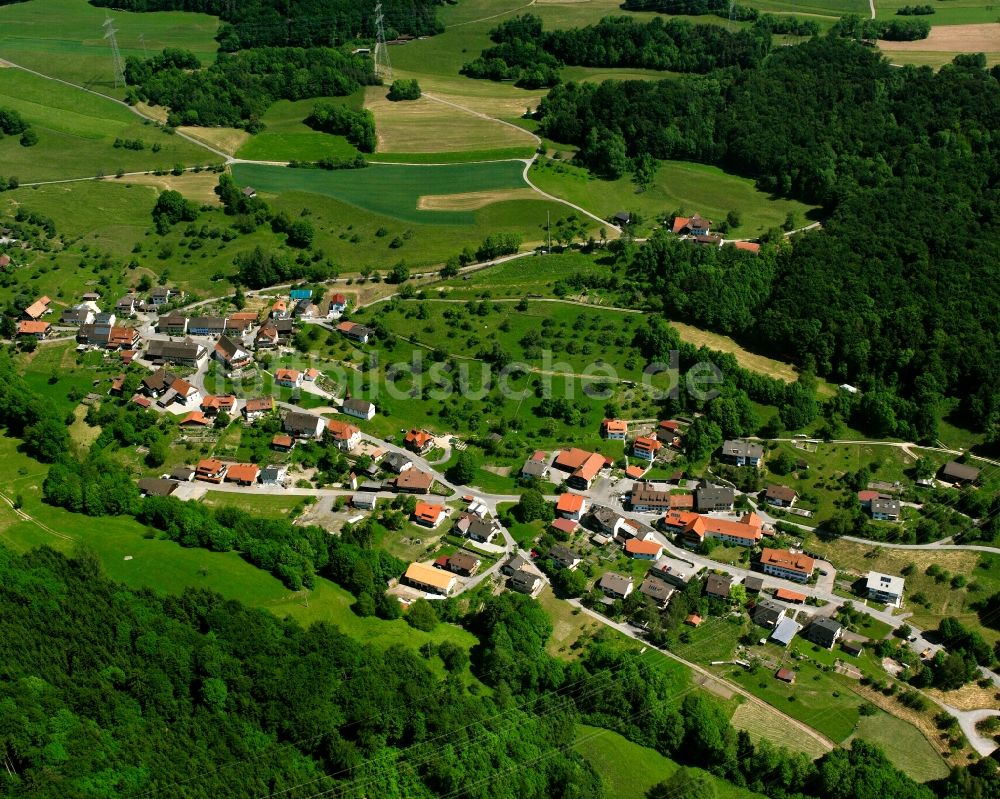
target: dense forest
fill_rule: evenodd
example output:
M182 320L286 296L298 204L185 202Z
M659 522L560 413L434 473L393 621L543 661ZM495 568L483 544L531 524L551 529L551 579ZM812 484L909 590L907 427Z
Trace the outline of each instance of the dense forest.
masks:
M321 47L341 45L359 38L375 39L374 9L378 0L224 0L90 0L92 5L139 12L176 10L205 13L220 17L223 21L216 36L221 49L231 52L251 47L272 46ZM387 35L391 38L401 34L417 35L432 35L441 31L442 27L436 17L436 7L442 5L445 0L382 0Z
M125 72L126 82L130 87L128 98L129 102L144 101L169 108L168 124L242 127L252 133L262 129L260 119L274 101L280 99L298 100L311 97L348 95L361 85L378 83L370 59L363 56L353 56L334 48L262 47L233 54L219 54L214 62L203 70L196 56L185 50L168 49L148 59L127 57Z
M610 157L684 159L714 164L756 179L760 189L824 206L823 230L794 238L794 246L780 248L774 263L728 269L729 253L676 247L661 236L638 251L629 268L646 295L668 311L752 341L838 381L854 382L878 399L872 413L882 434L911 432L932 439L943 397L959 396L965 421L996 436L1000 423L1000 341L995 321L1000 315L1000 285L994 272L1000 259L1000 189L995 178L1000 170L1000 69L986 70L981 56L961 56L940 71L914 67L894 68L876 52L847 39L824 37L775 51L757 67L656 82L612 82L558 86L540 103L538 114L544 136L580 146L579 160L602 174ZM723 292L716 298L702 288L714 283Z
M605 17L598 24L577 29L544 31L541 18L526 14L500 24L490 35L496 46L483 51L478 59L463 65L462 72L470 77L515 81L516 85L531 88L554 85L559 82L558 69L563 65L648 68L690 73L706 73L718 68L732 66L748 68L758 63L770 49L770 32L757 27L733 33L717 25L694 25L686 21L654 19L644 24L627 17Z

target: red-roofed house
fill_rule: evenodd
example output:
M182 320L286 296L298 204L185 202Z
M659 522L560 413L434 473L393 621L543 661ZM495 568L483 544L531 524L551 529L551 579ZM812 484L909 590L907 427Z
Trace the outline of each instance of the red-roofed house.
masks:
M18 322L16 331L18 336L33 336L39 339L43 339L47 337L50 331L51 327L50 323L42 321L28 320L23 320Z
M655 438L647 436L640 436L635 439L633 443L633 456L642 460L652 462L655 458L657 451L662 448L662 443Z
M814 559L802 553L794 553L788 550L783 550L763 548L759 563L761 569L767 574L800 582L806 582L813 572L815 563Z
M585 502L584 497L576 494L568 493L564 493L559 498L556 505L556 510L558 514L564 518L579 521L583 514L585 509Z
M417 502L416 506L413 513L413 518L415 522L425 527L434 528L438 526L445 516L445 508L441 505L425 502Z
M221 411L230 412L234 409L235 403L235 397L232 395L209 395L204 398L201 403L201 410L208 416L215 416Z
M24 314L28 319L37 320L50 311L49 307L51 300L46 296L42 296L24 310Z
M226 482L234 482L240 485L248 486L253 484L257 481L260 471L259 467L254 464L234 464L229 467L225 478Z
M663 549L662 545L653 540L644 540L637 538L631 538L625 544L625 551L631 558L646 560L657 560L662 554Z
M406 434L404 438L404 446L419 455L423 455L431 449L433 445L433 436L424 431L415 429L410 429Z
M295 443L295 439L291 436L287 434L277 434L272 439L271 445L274 450L285 452L291 451L294 447Z
M279 369L274 372L274 382L278 385L291 388L296 388L302 385L302 376L300 372L296 370L283 368Z
M226 472L226 465L216 459L208 458L210 459L204 459L197 464L195 471L195 478L201 480L218 484L222 482Z
M578 522L568 518L557 518L551 522L551 527L560 532L571 535L575 532L578 526Z
M337 420L327 420L326 429L337 445L341 449L348 452L356 446L360 438L360 429L351 424Z
M627 421L616 419L603 419L601 427L601 435L610 440L624 440L627 433Z
M625 471L626 477L634 479L642 478L646 471L646 468L636 465L629 465Z
M704 236L709 234L712 222L702 217L697 213L691 217L675 217L672 226L672 232L679 235L685 235Z
M805 602L807 598L804 594L784 588L777 588L775 595L776 599L792 603L801 604Z
M179 423L180 426L193 427L204 427L211 424L210 420L200 411L190 411Z

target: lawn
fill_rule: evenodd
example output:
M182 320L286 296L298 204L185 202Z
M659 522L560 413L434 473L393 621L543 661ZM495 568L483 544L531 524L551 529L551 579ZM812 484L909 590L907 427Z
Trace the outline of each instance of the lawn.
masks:
M893 764L916 781L925 782L946 777L949 772L949 767L917 728L905 721L889 714L880 711L877 715L862 717L859 721L857 732L853 737L862 738L878 745Z
M324 157L341 158L353 158L359 151L343 137L319 132L306 125L304 121L317 103L322 103L360 107L363 99L363 90L346 97L321 97L295 101L281 100L274 103L263 116L264 130L250 138L236 153L239 158L270 161L287 160L316 161Z
M748 732L754 744L763 739L773 744L784 748L791 752L801 752L813 759L820 757L828 751L812 736L804 735L798 726L776 712L755 702L745 701L737 707L731 721L734 728Z
M169 169L179 163L186 167L220 160L201 148L175 135L170 135L113 101L16 69L0 69L0 106L17 110L38 134L38 144L24 148L15 136L0 138L0 162L3 174L16 176L22 184L40 181L93 177L98 174L112 176L120 169L126 172ZM135 150L112 147L115 139L143 141L144 150ZM15 6L2 6L0 10L0 21L4 10ZM159 152L151 151L154 145L158 146Z
M115 87L109 46L103 26L109 10L90 5L86 0L33 0L0 7L0 55L10 61L120 98L124 96L125 87ZM138 56L159 51L166 47L179 47L193 51L205 63L212 61L217 48L214 36L218 26L217 18L203 14L180 12L135 13L115 10L112 15L122 57Z
M287 518L292 510L302 504L304 497L295 495L289 496L250 493L242 494L209 490L202 500L204 504L213 507L233 507L261 517L276 518Z
M993 23L997 22L997 7L994 0L947 0L947 2L933 2L934 14L923 18L933 26ZM899 7L915 4L907 0L877 0L876 5L876 17L880 19L895 19Z
M655 785L671 777L679 768L678 764L653 749L633 743L617 733L605 729L578 724L578 736L574 748L590 763L601 778L607 799L645 799L649 790ZM751 799L759 795L715 777L709 777L715 787L714 796L718 799Z
M645 220L639 226L640 232L646 232L675 211L690 214L697 212L716 221L724 220L729 211L736 210L741 216L741 225L726 235L731 238L749 238L781 225L791 212L800 226L806 224L814 208L797 201L774 197L756 189L752 180L727 173L716 167L688 162L674 161L661 162L651 187L640 194L629 176L612 181L598 179L585 169L545 157L534 164L529 174L530 180L542 190L581 206L603 218L609 218L621 209L638 214Z

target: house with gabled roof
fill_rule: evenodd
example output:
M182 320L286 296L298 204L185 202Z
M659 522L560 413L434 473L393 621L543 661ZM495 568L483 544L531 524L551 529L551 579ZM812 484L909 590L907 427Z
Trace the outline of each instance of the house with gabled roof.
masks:
M259 328L255 338L254 345L256 350L265 349L272 349L278 346L279 342L279 334L276 325L270 323L266 323Z
M434 437L425 431L416 429L411 429L404 435L404 446L411 451L419 455L427 453L433 447Z
M188 331L188 320L185 315L178 313L167 313L159 316L157 320L157 331L162 334L171 335L185 335Z
M213 356L228 369L235 370L241 369L249 365L252 361L252 357L249 351L245 350L241 343L223 334L215 345Z
M437 527L446 516L446 511L443 505L427 502L417 502L413 514L413 522L432 529Z
M575 570L582 561L581 555L573 550L561 545L555 545L549 551L548 556L557 566L571 570Z
M247 423L252 423L274 410L274 402L272 397L263 397L261 398L252 398L247 400L242 410L243 417Z
M356 323L345 321L337 325L337 331L351 339L363 344L367 344L374 332L368 327Z
M447 572L415 562L409 565L403 577L404 582L418 589L447 596L457 585L458 579L455 574Z
M47 338L51 329L51 324L47 322L38 320L22 320L17 323L16 336L32 336L40 340Z
M227 321L225 317L211 316L191 317L188 322L188 331L190 335L217 337L225 334Z
M663 446L661 442L654 437L648 436L638 436L633 442L632 451L633 457L637 458L644 461L651 462L655 459L657 453Z
M374 404L367 400L349 397L344 400L341 407L343 413L360 419L370 420L376 415L376 408Z
M184 427L206 427L211 425L211 420L200 411L191 411L179 421L179 426Z
M196 465L195 472L195 479L218 484L222 482L228 467L222 462L213 458L207 458L202 460Z
M325 418L311 414L289 410L284 417L283 423L284 431L298 438L318 438L322 435L327 423Z
M773 484L769 484L766 490L765 499L767 503L777 507L792 507L797 499L797 494L794 489L787 486Z
M216 416L221 412L231 413L235 406L236 398L232 395L208 395L201 400L201 410L208 416Z
M637 537L626 540L624 547L626 554L635 559L644 560L657 560L661 555L664 547L654 539L645 540Z
M633 580L631 576L625 576L608 570L601 578L598 583L598 588L607 596L614 599L625 599L631 594L634 588Z
M95 317L95 312L86 305L82 304L69 308L63 310L60 319L60 323L64 325L73 326L77 327L84 324L92 324Z
M173 363L196 367L200 365L208 353L207 349L200 344L189 339L182 342L176 342L159 339L151 339L148 343L145 356L154 363Z
M665 609L670 599L677 590L661 579L651 574L647 574L639 588L639 592L653 601L657 608L661 610Z
M719 460L739 467L748 466L758 468L762 465L764 457L763 445L759 443L733 439L724 441Z
M952 460L946 463L940 470L940 476L945 480L952 483L963 484L973 484L978 480L981 470L975 467Z
M25 317L30 320L38 320L45 314L50 312L51 299L46 296L42 296L26 308L23 313Z
M560 495L556 505L556 512L561 516L572 520L579 521L585 510L585 499L583 496L567 492Z
M356 447L360 439L361 434L359 428L349 423L338 420L329 420L326 424L326 434L332 438L340 449L349 452Z
M609 461L602 455L575 448L571 448L561 451L553 462L552 467L563 472L568 472L566 479L567 484L580 490L588 490L592 482Z
M434 480L433 474L420 471L419 469L411 468L400 473L394 481L394 485L397 492L406 493L424 494L428 492L433 484Z
M681 235L703 236L709 234L712 224L711 220L706 219L696 213L690 217L676 216L672 223L671 229L674 234Z
M286 368L276 369L273 375L275 384L281 386L291 388L299 388L302 384L302 373L297 370Z
M757 565L764 573L785 579L801 582L805 582L812 576L815 566L815 562L813 558L803 553L794 553L788 550L764 548Z
M255 464L234 464L229 467L225 478L226 482L233 482L239 485L248 486L256 483L260 472L259 467Z
M618 419L606 419L602 420L601 429L601 436L610 440L624 440L627 433L628 426L626 421Z

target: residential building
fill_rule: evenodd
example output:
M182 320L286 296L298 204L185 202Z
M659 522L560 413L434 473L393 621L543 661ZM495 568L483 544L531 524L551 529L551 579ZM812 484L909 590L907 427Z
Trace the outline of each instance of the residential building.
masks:
M374 510L377 500L377 494L370 492L358 492L353 495L352 500L353 507L363 510Z
M827 649L832 649L833 647L843 634L843 626L834 619L823 617L818 617L811 622L806 631L805 637L812 642Z
M766 490L765 497L766 502L771 505L777 507L792 507L797 499L797 494L794 489L789 487L775 484L769 484Z
M871 501L870 506L872 520L895 521L899 521L901 510L901 503L897 500L879 498Z
M755 607L753 613L753 622L758 626L774 628L785 618L786 607L771 599L763 599Z
M173 480L158 478L143 478L138 480L138 487L142 496L166 497L170 495L176 490L178 483Z
M425 431L416 429L411 429L405 434L404 441L404 446L411 451L419 455L425 455L433 446L434 441L433 436Z
M549 524L553 529L567 536L571 535L575 532L579 525L579 522L571 519L563 518L556 518Z
M344 321L337 325L337 330L341 333L349 338L363 344L367 344L374 332L369 328L359 324Z
M249 351L245 350L242 345L228 336L223 335L216 344L213 355L218 360L228 369L233 370L241 369L249 365L252 361L252 357Z
M625 477L635 480L639 480L643 478L648 469L648 466L642 466L631 464L626 467L625 472Z
M298 319L313 319L319 316L319 308L308 299L301 299L296 302L292 311L293 318Z
M261 471L259 479L262 485L277 485L282 483L285 479L287 475L287 467L283 465L277 465L271 464L264 467Z
M155 398L159 397L167 390L172 379L162 367L154 372L143 377L141 381L141 385L145 395Z
M200 460L195 469L195 478L201 480L218 484L222 482L227 470L226 465L214 458Z
M575 570L582 561L580 554L568 548L561 545L555 545L549 551L548 556L557 566L571 570Z
M904 590L905 580L901 577L871 571L867 574L866 583L866 591L869 599L896 607L901 605Z
M242 334L258 323L258 313L250 311L235 312L228 317L227 330L237 330Z
M757 468L763 464L764 455L763 444L741 440L726 440L722 446L720 460L736 466L749 466Z
M203 398L201 402L201 410L208 416L216 416L221 412L231 413L235 406L236 398L232 395L210 395Z
M549 471L547 452L539 450L534 452L533 454L524 464L521 471L521 476L527 478L533 478L539 480L545 479Z
M83 324L92 324L95 317L95 312L85 305L82 304L63 310L60 319L61 324L71 326L79 326Z
M364 399L348 398L343 401L341 408L344 414L367 420L371 420L376 415L376 408L374 404Z
M164 373L163 380L166 390L162 392L157 400L158 405L165 408L176 402L176 403L187 406L200 406L202 397L199 390L189 382L170 373Z
M294 447L295 443L295 439L293 436L283 433L274 435L271 442L272 449L282 452L290 452Z
M24 317L30 320L38 320L44 315L50 312L51 299L46 296L42 296L26 308L23 313Z
M259 350L264 349L272 349L278 346L279 342L279 335L277 326L271 323L266 323L259 328L255 338L254 343L255 349Z
M802 629L802 625L790 618L785 617L775 627L770 637L770 639L786 647L790 644L795 635Z
M146 357L154 363L172 363L195 367L200 366L208 352L205 347L189 339L182 342L176 342L158 339L153 339L148 342L146 350Z
M624 526L626 519L609 507L594 504L583 522L590 529L613 538L617 536Z
M96 325L108 327L114 326L118 318L114 312L99 312L95 312L94 324Z
M636 537L628 539L624 546L626 554L635 559L642 560L650 560L654 561L662 555L663 546L654 540L646 540Z
M525 570L520 570L515 572L510 576L509 581L510 587L517 592L527 594L533 594L542 586L544 582L540 576L533 572Z
M692 511L695 506L695 498L693 494L689 493L685 493L679 494L675 493L671 493L669 497L669 508L672 510L683 510Z
M695 502L697 509L701 512L728 511L733 509L735 498L734 490L730 487L711 484L703 481L695 490Z
M382 461L382 467L396 474L400 474L413 466L412 462L403 454L396 452L389 452Z
M607 462L604 456L575 448L561 451L553 462L552 467L568 474L566 478L567 485L582 490L588 490L592 482Z
M658 488L649 483L634 483L630 493L630 507L634 512L645 513L663 513L671 508L671 496L669 490Z
M781 587L779 587L775 592L775 599L786 602L790 604L804 604L807 598L805 594Z
M119 315L125 317L131 317L135 316L137 303L137 296L130 294L118 300L115 306L115 312Z
M962 484L973 484L979 479L980 469L964 464L959 463L953 460L948 462L941 468L940 472L941 478L951 483Z
M644 579L639 588L639 592L653 600L659 610L665 609L676 590L663 580L653 575L649 574Z
M225 482L233 482L243 486L248 486L256 483L260 472L259 467L255 464L233 464L228 469L225 478Z
M284 418L283 427L286 432L298 438L318 438L322 435L327 423L325 418L311 414L294 411L288 411Z
M647 436L639 436L633 442L632 453L634 457L644 461L651 462L655 459L657 452L664 446L656 438Z
M717 540L729 545L752 547L758 544L763 536L761 519L756 514L747 513L738 521L701 515L684 511L670 511L663 519L664 529L680 534L686 545L697 546L707 539Z
M625 440L628 426L626 421L618 419L603 419L601 426L601 436L610 440Z
M572 520L579 521L583 514L585 509L585 500L582 496L568 492L560 495L556 505L556 512L561 516Z
M283 299L278 299L272 304L270 311L270 318L275 319L283 319L287 318L288 308L288 303Z
M628 597L634 589L633 580L631 576L624 576L614 572L608 571L600 579L598 586L603 593L607 596L614 599L624 599Z
M171 335L185 335L188 331L188 318L182 314L176 313L169 313L158 317L157 324L157 331L162 334Z
M488 518L482 518L473 514L465 514L456 522L456 527L461 534L474 541L482 543L491 543L493 538L499 533L498 527L492 519Z
M192 428L193 427L206 427L211 425L211 420L200 411L192 411L179 421L179 426Z
M112 350L134 350L138 348L141 342L141 338L137 329L132 327L116 326L111 326L105 348Z
M355 448L360 440L361 434L359 428L351 424L337 420L331 420L326 423L326 430L328 435L333 438L339 448L344 451L349 452Z
M668 556L661 556L650 569L650 573L678 588L685 588L694 577L700 572L701 568L690 562Z
M707 596L728 600L730 596L733 581L732 577L715 574L709 574L706 580L705 591Z
M530 563L522 556L516 553L511 555L507 561L501 566L501 571L504 575L511 576L519 571L528 570L532 568Z
M286 368L276 369L273 376L275 385L291 388L297 388L301 386L302 382L302 373L296 370Z
M27 320L22 320L17 323L16 336L33 336L39 340L47 338L51 329L51 324L45 321Z
M655 435L660 442L666 445L672 445L679 439L680 425L678 422L671 420L664 420L659 422Z
M459 551L445 558L445 567L447 570L460 575L470 577L475 575L481 566L481 561L470 553Z
M445 517L446 514L444 506L437 504L425 502L417 502L413 514L413 519L416 523L429 528L436 528Z
M225 334L227 321L225 317L206 316L190 318L188 322L188 333L192 335L216 337Z
M410 585L424 591L440 594L447 596L457 584L458 579L456 575L414 562L409 565L404 575L403 580Z
M763 578L756 576L747 576L744 581L744 586L747 592L755 593L759 593L763 588L764 583Z
M423 472L415 468L411 468L399 474L394 482L395 488L397 492L406 493L423 494L429 492L434 480L433 474L429 473Z
M346 310L347 304L347 299L345 295L341 293L337 293L331 296L327 313L328 317L335 317L340 315Z
M678 216L674 218L672 225L672 232L678 235L683 235L704 236L709 234L712 224L711 220L705 219L696 213L691 217L686 217Z
M274 403L273 398L269 397L247 399L242 411L246 423L251 424L274 410Z
M801 553L794 553L788 550L763 548L758 565L764 573L781 578L799 582L806 582L813 574L815 562L813 558Z
M183 299L185 293L177 289L164 286L157 286L151 291L150 296L151 303L155 306L160 306L165 304Z

